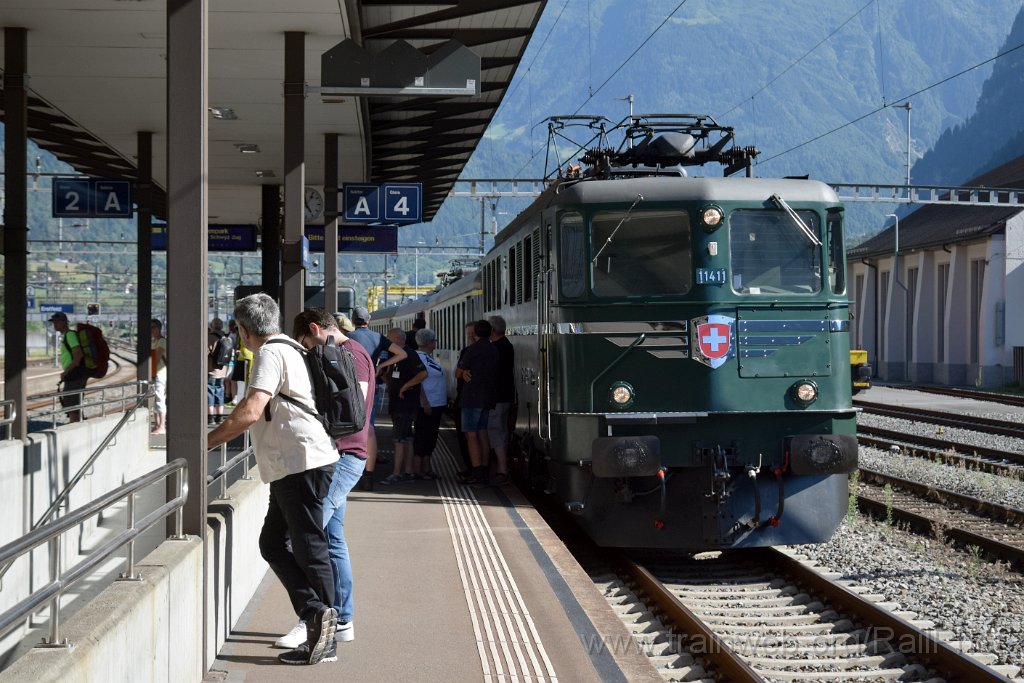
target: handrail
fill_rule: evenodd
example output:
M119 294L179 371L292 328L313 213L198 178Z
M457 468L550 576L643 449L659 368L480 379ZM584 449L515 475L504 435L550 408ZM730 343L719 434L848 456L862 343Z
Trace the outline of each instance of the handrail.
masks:
M0 428L6 428L6 438L13 438L9 427L17 418L17 405L14 399L5 399L0 401L0 408L3 412L3 416L0 420Z
M11 565L24 555L45 543L49 543L51 583L44 585L0 615L0 637L5 635L28 615L33 613L46 601L50 601L50 637L45 642L52 647L69 647L67 640L60 642L60 596L64 590L96 567L124 545L128 545L127 571L121 578L134 579L134 539L171 513L175 516L176 538L182 538L182 510L188 494L188 465L186 459L180 458L127 483L84 506L5 545L0 548L0 563ZM81 562L62 574L59 565L62 535L122 499L127 499L129 514L126 529L99 547ZM134 499L139 490L174 474L178 495L137 522L134 519Z
M243 447L242 451L227 461L227 442L216 448L220 452L221 466L207 476L206 482L208 487L219 479L220 485L220 491L217 498L221 500L228 499L227 492L227 474L241 463L245 462L241 479L246 480L252 479L249 475L250 468L249 459L255 455L250 442L250 433L248 429L243 434Z
M87 386L81 389L66 391L31 395L26 398L30 401L50 400L52 405L51 409L31 412L29 416L41 419L52 418L53 429L57 427L57 417L62 414L74 410L80 410L117 404L123 404L138 397L143 397L147 398L152 395L152 389L149 382L141 379L118 384ZM102 398L98 401L86 399L85 395L105 392L118 389L122 390L122 395L116 398L110 399ZM79 405L72 407L57 406L62 396L83 395L83 401ZM130 387L139 392L132 396L124 395L123 390Z
M125 412L119 421L85 462L79 470L69 481L41 517L31 526L32 532L45 524L60 507L70 494L72 490L91 468L99 456L103 452L125 424L134 416L135 412L149 397L150 393L148 391L137 398L135 405ZM0 580L5 576L11 565L0 560Z

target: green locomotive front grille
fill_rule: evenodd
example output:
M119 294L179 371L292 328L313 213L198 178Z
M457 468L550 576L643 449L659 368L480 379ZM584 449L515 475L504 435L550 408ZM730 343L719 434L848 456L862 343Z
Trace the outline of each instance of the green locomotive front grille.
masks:
M829 321L826 317L802 320L771 318L778 312L764 311L740 311L737 323L737 335L739 375L744 378L827 377L832 375Z

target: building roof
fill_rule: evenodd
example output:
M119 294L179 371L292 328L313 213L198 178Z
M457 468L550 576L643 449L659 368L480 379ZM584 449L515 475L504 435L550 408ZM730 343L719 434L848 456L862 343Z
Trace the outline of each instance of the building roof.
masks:
M970 241L1004 231L1007 220L1024 211L1021 206L971 206L925 205L899 221L899 244L901 252L929 248ZM1024 155L969 181L965 186L1024 189ZM848 258L866 258L891 254L895 246L895 224L848 251Z

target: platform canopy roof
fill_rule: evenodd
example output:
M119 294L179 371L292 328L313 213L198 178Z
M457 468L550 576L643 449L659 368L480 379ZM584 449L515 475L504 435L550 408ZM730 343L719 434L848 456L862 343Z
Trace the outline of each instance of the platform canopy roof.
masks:
M283 183L284 35L287 31L305 32L306 80L312 91L306 101L306 184L323 185L324 134L339 133L341 182L423 182L425 219L432 217L464 167L503 98L545 4L545 0L460 0L449 2L413 0L209 0L209 106L231 109L237 118L209 120L209 220L219 223L257 223L261 204L260 185ZM135 179L137 131L152 131L158 215L165 215L166 155L166 0L0 0L0 26L27 28L30 138L83 173L105 178ZM345 97L341 103L322 103L319 95L321 54L348 37L375 53L401 38L426 54L454 38L481 57L480 97ZM259 153L243 153L244 145L256 145Z

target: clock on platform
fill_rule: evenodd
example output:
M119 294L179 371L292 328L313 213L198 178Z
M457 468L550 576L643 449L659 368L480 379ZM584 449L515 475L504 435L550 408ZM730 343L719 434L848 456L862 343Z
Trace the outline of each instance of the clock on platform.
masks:
M311 221L319 219L323 216L324 208L324 196L318 188L311 186L306 186L304 192L304 213L306 221Z

